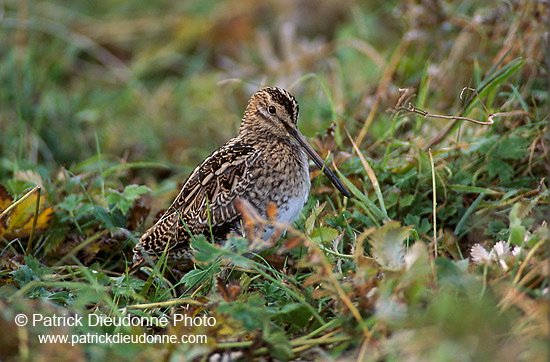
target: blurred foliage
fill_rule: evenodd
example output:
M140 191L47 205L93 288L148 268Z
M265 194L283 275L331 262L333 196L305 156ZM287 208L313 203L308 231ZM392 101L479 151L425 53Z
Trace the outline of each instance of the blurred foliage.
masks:
M236 1L50 1L4 0L0 9L0 327L17 332L0 335L0 359L205 359L209 356L234 359L487 360L548 360L548 259L549 255L548 202L548 28L550 10L547 2L534 0L505 2L420 0L392 1ZM355 197L344 201L317 170L312 169L312 194L300 218L276 247L253 258L244 258L249 241L234 238L224 247L213 246L200 236L193 242L197 264L189 273L161 264L128 276L126 271L136 239L174 198L187 174L208 154L236 133L248 96L266 84L287 87L300 101L300 128L323 157L330 158ZM14 318L17 313L52 315L145 316L214 315L217 326L184 329L175 324L167 328L53 327L15 327ZM39 344L39 333L70 335L116 332L128 334L206 334L209 344L75 344ZM397 113L396 106L402 101L402 88L414 93ZM427 117L406 110L414 108L442 117ZM477 124L452 117L464 117L494 124Z

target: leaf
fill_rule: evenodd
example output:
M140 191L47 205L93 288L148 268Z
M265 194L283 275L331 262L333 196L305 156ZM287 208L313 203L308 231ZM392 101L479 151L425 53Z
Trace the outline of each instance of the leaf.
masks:
M252 267L253 263L252 260L244 256L233 254L228 259L232 262L230 263L234 265L243 268L248 268Z
M214 263L219 256L222 252L219 246L213 244L208 241L204 235L199 235L191 240L191 246L197 251L194 253L194 257L198 262L207 263Z
M315 224L315 223L325 207L327 203L325 201L324 203L320 205L316 205L312 210L310 214L307 218L305 222L305 230L307 234L309 234L313 231Z
M244 328L249 332L251 332L257 329L264 327L269 320L269 314L265 306L264 298L256 294L252 294L244 303L230 302L220 303L218 310L222 313L226 313L241 323Z
M96 205L93 210L93 214L96 218L102 222L102 227L112 229L125 226L125 221L123 216L120 210L114 210L112 213L103 208Z
M410 303L418 302L425 299L428 288L429 290L428 284L431 283L431 275L432 271L430 261L427 244L422 241L417 241L408 249L404 259L406 273L402 274L400 285L403 289L403 293Z
M204 270L200 269L193 269L185 274L182 278L181 281L186 287L190 288L200 284L209 279L213 274L209 268ZM218 268L213 268L216 269Z
M225 253L234 254L234 253L241 254L245 253L249 251L250 245L249 241L245 238L236 236L235 235L231 235L228 240L227 240L223 246L223 250Z
M73 293L69 293L68 291L60 291L50 294L47 298L47 299L59 305L68 306L66 305L71 305L73 301Z
M508 233L508 229L505 223L501 220L492 220L488 222L488 227L485 233L495 238L499 236L505 235Z
M10 238L17 237L21 238L29 236L31 234L34 224L34 220L36 209L36 204L39 200L39 212L37 216L35 230L43 230L47 228L53 216L53 207L44 207L46 200L45 196L41 195L38 199L38 192L31 192L25 199L21 201L9 212L0 219L0 234ZM11 198L7 192L0 191L0 196L5 200Z
M58 203L58 207L70 213L74 212L77 210L77 206L84 200L84 195L71 194L67 196L66 196L62 202Z
M411 227L402 227L398 221L389 221L377 230L371 235L372 253L378 263L387 268L396 269L400 269L404 264L405 249L404 248L403 242L409 235L411 231Z
M151 191L147 186L141 185L130 185L126 187L125 188L123 194L126 199L133 201L138 198L142 195L147 193Z
M465 287L474 280L472 279L474 278L467 274L468 263L468 259L458 261L454 261L441 257L437 257L434 262L436 267L437 277L438 283L441 285L454 285L458 286Z
M500 159L492 158L489 161L487 166L489 177L492 178L497 175L502 182L505 182L511 179L513 172L512 166L505 162Z
M320 227L315 229L314 229L310 236L311 240L317 244L326 243L333 241L338 235L338 231L332 228L326 227Z
M399 207L404 208L409 206L412 205L415 199L415 196L411 194L407 194L399 199Z
M278 327L272 325L268 325L263 331L263 336L264 341L268 343L269 349L275 358L284 361L288 360L292 357L293 353L288 339L285 333L285 331Z
M308 325L311 319L312 315L308 308L301 303L289 302L283 305L275 319L281 322L289 324L291 328L300 330Z
M27 182L34 185L39 185L43 188L44 182L42 177L38 172L31 170L28 170L24 171L19 171L14 174L14 179Z
M144 194L145 194L151 191L147 186L139 185L130 185L125 187L125 188L122 192L114 191L107 196L107 203L111 206L111 210L118 208L124 215L128 212L132 205L134 201Z
M418 267L417 269L428 266L429 265L428 252L426 244L422 242L416 242L410 247L405 256L404 260L406 267L409 271L414 267Z
M5 187L1 184L0 185L0 212L5 210L12 204L13 200L13 199Z
M527 148L531 142L529 139L518 136L510 136L502 139L498 144L494 151L489 155L502 159L517 160L525 157L528 155Z
M36 204L38 197L36 193L34 193L17 205L15 209L11 213L9 217L9 226L8 230L15 230L27 222L33 215L34 211L36 208ZM44 197L41 197L41 205L45 199Z
M52 207L46 207L43 211L39 213L36 221L35 230L40 231L44 230L48 227L50 222L53 217L54 211ZM34 224L34 214L27 222L19 231L20 234L30 235L30 233Z
M510 232L509 237L509 242L510 244L519 246L523 245L527 229L522 225L522 220L520 217L520 211L522 207L521 203L515 203L512 208L509 215L510 224L509 231Z
M420 225L420 216L414 215L409 213L404 219L405 223L410 226L416 226Z
M43 265L35 258L31 256L26 256L24 259L26 265L21 265L18 269L11 272L10 273L14 280L20 283L20 286L23 286L34 280L39 279L44 275L52 273L51 269Z
M137 292L142 289L146 282L142 280L134 278L130 278L126 275L112 279L115 281L115 285L112 286L111 290L114 295L125 297L133 297L139 293Z

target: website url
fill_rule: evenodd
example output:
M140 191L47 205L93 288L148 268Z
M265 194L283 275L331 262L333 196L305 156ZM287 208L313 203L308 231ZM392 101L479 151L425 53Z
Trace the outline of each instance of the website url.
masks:
M56 344L70 344L74 346L76 344L118 344L141 343L139 344L161 343L165 344L170 343L174 344L178 343L185 344L208 344L208 337L205 335L183 335L179 336L175 335L156 335L142 334L132 335L119 333L113 334L96 334L88 333L86 334L73 335L39 334L38 337L39 343Z

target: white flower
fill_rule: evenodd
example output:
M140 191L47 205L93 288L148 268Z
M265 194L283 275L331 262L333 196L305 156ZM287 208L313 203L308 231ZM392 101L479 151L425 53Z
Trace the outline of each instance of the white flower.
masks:
M479 244L475 244L471 249L470 255L474 263L478 265L483 263L487 263L491 262L491 258L489 253L484 247Z
M499 241L494 245L493 250L496 254L497 257L500 257L505 255L509 253L510 251L508 243L503 241Z
M499 241L493 247L489 253L484 247L479 244L475 244L471 249L470 255L474 263L480 265L478 264L487 263L498 262L503 270L507 270L508 266L506 260L508 255L513 256L518 256L521 250L520 246L516 246L513 250L510 250L509 242Z
M507 270L508 268L505 258L506 255L511 254L508 242L500 241L494 245L492 252L493 251L495 255L494 259L497 259L500 265L503 270Z

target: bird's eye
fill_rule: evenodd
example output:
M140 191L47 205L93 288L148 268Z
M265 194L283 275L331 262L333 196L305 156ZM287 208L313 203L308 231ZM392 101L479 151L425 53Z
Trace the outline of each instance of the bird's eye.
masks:
M276 113L276 108L273 106L269 106L268 109L269 113L274 114Z

